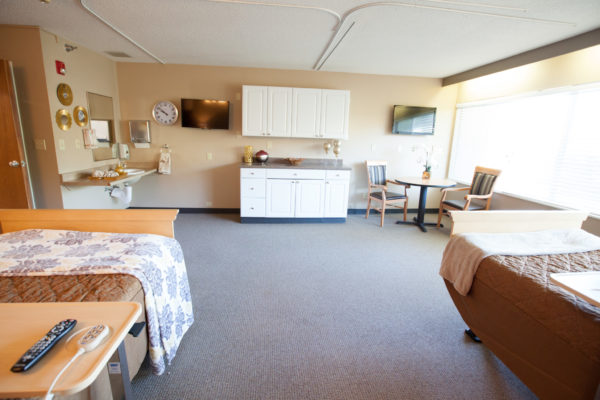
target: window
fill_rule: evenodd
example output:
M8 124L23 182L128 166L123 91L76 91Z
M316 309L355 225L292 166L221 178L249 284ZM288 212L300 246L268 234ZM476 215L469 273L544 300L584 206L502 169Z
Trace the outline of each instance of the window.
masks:
M475 165L501 169L502 173L497 186L498 191L553 205L584 210L600 215L600 84L583 87L557 90L550 93L499 99L493 101L458 105L457 110L449 177L463 183L470 183Z

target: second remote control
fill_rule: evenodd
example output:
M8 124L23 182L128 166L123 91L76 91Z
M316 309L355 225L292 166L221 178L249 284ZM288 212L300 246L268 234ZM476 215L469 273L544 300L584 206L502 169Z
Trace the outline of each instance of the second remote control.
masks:
M58 323L42 338L38 341L12 366L11 371L16 372L21 372L26 371L38 362L52 347L76 325L77 321L74 319L66 319Z

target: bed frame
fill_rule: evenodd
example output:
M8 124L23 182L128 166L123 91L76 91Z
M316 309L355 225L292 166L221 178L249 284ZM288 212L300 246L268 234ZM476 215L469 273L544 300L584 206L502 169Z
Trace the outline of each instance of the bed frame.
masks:
M472 289L467 296L460 295L449 282L445 280L446 287L458 311L469 328L465 333L475 333L477 337L539 397L545 399L591 399L600 400L600 369L585 356L575 352L558 337L550 333L535 320L522 312L512 303L503 297L496 294L494 289L475 281ZM453 222L452 234L476 232L529 232L550 229L563 229L580 228L588 213L577 211L522 211L450 211L450 216ZM561 362L551 361L543 354L550 353Z
M177 216L179 209L155 209L95 210L35 209L0 209L0 233L5 233L27 229L46 229L73 230L89 232L136 233L146 233L174 237L174 230L173 223Z
M450 217L453 223L452 228L451 235L462 233L476 232L480 233L527 232L555 229L576 229L581 228L582 224L588 217L588 213L583 211L557 210L496 210L492 211L449 211Z

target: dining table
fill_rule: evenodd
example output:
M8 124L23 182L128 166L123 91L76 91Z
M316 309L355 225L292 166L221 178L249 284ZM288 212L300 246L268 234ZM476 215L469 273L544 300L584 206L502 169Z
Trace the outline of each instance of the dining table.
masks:
M420 186L420 191L417 216L411 221L397 221L396 224L410 224L418 226L423 232L427 232L426 226L433 226L438 224L436 223L429 223L424 221L424 217L426 210L426 203L428 188L442 188L440 189L456 186L456 182L445 178L428 178L426 179L422 177L401 177L395 179L395 182L412 186Z

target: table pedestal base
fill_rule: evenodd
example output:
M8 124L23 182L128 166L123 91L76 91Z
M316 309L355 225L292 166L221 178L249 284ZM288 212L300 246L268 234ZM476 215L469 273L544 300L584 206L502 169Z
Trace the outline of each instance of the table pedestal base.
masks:
M421 221L419 221L417 217L414 217L412 221L396 221L396 224L407 224L414 225L420 228L423 232L427 232L427 230L425 226L437 226L437 223L432 223ZM443 224L440 224L440 227L443 227Z

